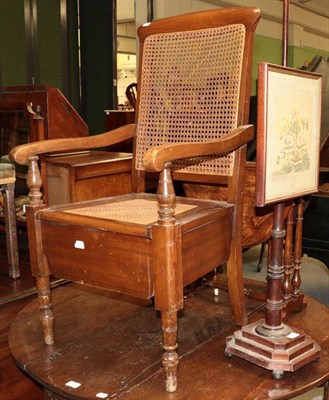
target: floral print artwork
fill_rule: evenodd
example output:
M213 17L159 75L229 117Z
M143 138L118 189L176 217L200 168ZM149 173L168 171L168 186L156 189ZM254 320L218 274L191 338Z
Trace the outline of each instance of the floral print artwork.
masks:
M279 133L280 151L276 158L276 165L272 176L277 176L284 175L296 172L308 171L310 167L310 158L309 149L307 145L310 134L309 130L310 124L308 119L304 118L301 114L294 110L289 117L284 120L281 127L278 128Z

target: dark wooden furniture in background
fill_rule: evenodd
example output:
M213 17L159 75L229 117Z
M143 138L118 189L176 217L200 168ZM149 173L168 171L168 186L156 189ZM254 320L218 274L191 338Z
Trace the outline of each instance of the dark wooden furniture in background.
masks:
M3 185L4 195L4 203L3 212L0 216L0 229L6 232L6 240L7 252L9 260L9 277L17 279L20 275L17 235L17 229L22 230L26 230L26 225L23 207L28 201L27 197L28 191L26 184L27 166L23 165L15 164L14 169L15 180L11 183ZM32 120L36 115L30 103L20 102L2 102L0 104L0 151L1 161L0 168L7 163L10 163L8 155L9 151L15 146L29 142L30 136L34 137L36 134Z
M87 125L68 101L58 89L48 85L33 85L27 86L2 87L2 96L3 102L0 103L0 154L5 155L14 147L21 144L48 139L71 137L85 137L89 135L89 130ZM131 192L131 163L132 155L128 154L99 151L85 152L75 154L63 155L41 158L41 172L44 183L43 191L45 199L49 196L49 204L56 204L127 193ZM16 193L21 194L27 194L26 179L27 168L16 165L18 181ZM124 118L110 118L107 128L109 130L134 121L134 112L121 114ZM40 114L44 119L44 132L35 132L31 120L36 114L37 108L40 109ZM112 117L119 115L115 112L111 113Z
M128 124L135 123L135 110L104 110L104 118L105 130L109 131ZM121 143L111 145L106 147L107 151L119 152L132 153L133 151L133 139L128 139Z
M7 253L9 268L9 277L15 279L20 277L18 245L17 233L15 209L15 197L14 193L15 185L15 168L12 164L0 163L0 192L3 197L3 207L5 226L7 249Z
M48 204L53 205L81 201L130 193L132 189L131 185L132 153L120 153L100 151L89 151L74 154L51 157L46 157L48 195L49 199Z
M3 107L0 108L5 110L5 105L11 106L15 103L28 104L35 113L39 112L44 119L44 131L34 132L31 123L25 125L28 129L18 131L17 144L24 142L34 142L46 139L72 137L83 137L88 136L89 130L87 125L68 101L58 89L48 85L32 85L28 86L15 86L2 88L2 95ZM41 172L44 183L43 191L46 199L47 197L47 191L46 168L43 155L39 162L41 166ZM6 152L5 148L3 154L8 154L10 149Z
M65 97L58 89L48 85L32 85L30 86L15 86L2 88L2 99L4 102L31 103L35 112L38 105L41 109L41 115L45 121L44 138L37 137L35 133L30 133L30 142L46 139L73 137L81 137L88 136L89 130L87 125Z
M0 102L0 150L1 162L9 162L8 154L13 147L29 142L31 137L35 140L37 134L34 130L34 125L31 120L37 115L33 109L30 102ZM16 196L27 194L27 189L25 181L27 170L27 166L16 165L16 179L17 179L15 191ZM43 137L39 139L44 139Z
M131 108L135 110L136 108L137 100L137 96L138 88L137 83L134 82L127 86L125 93L131 107Z
M8 155L10 150L14 147L21 144L27 143L30 141L30 137L34 137L33 126L31 119L36 115L29 102L0 102L0 156Z
M145 299L154 298L155 308L161 312L164 353L162 359L165 373L166 391L176 391L178 365L177 340L178 311L183 308L184 286L188 285L228 260L229 286L232 306L237 322L244 322L246 317L241 258L241 194L240 185L243 181L247 141L253 137L253 126L240 126L248 109L254 31L261 15L257 8L238 8L197 12L159 20L139 29L141 55L139 68L138 125L131 124L106 133L86 138L47 140L15 148L10 154L16 162L24 163L29 160L29 173L27 181L31 190L31 199L27 215L32 271L37 280L44 339L47 344L54 344L53 317L49 284L49 274L65 279L81 282ZM48 208L42 204L39 190L42 183L37 172L37 154L107 146L135 136L134 168L136 177L135 194ZM226 185L228 189L228 201L215 201L175 197L171 177L171 162L175 165L172 172L175 179ZM142 193L145 187L143 171L160 172L158 195ZM188 76L189 85L181 85L181 80ZM220 56L227 48L231 49L226 58ZM36 119L37 128L42 130L42 120Z

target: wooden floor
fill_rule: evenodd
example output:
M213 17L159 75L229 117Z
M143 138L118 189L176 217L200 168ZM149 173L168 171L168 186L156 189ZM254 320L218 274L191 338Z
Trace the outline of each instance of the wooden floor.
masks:
M35 295L34 280L30 273L28 262L28 255L27 251L21 248L20 253L21 279L13 280L8 278L8 267L4 242L4 238L0 236L0 334L0 400L16 400L20 399L37 400L44 398L43 390L17 367L13 360L8 347L8 337L10 326L16 316L31 300Z
M21 275L20 279L15 280L8 278L8 268L4 233L0 231L0 400L38 400L44 399L44 394L43 389L32 380L17 367L11 355L8 345L8 336L10 327L19 312L36 297L36 291L34 278L32 277L29 265L29 258L27 248L27 241L25 232L19 232L19 239L20 267ZM53 286L55 286L59 283L55 280Z
M31 275L29 265L26 234L21 232L19 235L19 246L21 279L14 280L8 278L8 267L6 253L6 247L5 236L3 232L0 232L0 305L8 303L10 301L27 296L33 292L34 283L34 279Z
M322 323L328 323L327 309L311 299L305 312L294 315L291 321L297 326L305 324L304 329L315 329L316 339L321 341L320 345L325 347L326 365L316 363L302 369L294 375L289 374L286 381L275 381L270 378L271 373L237 358L227 359L224 355L225 337L236 329L231 321L231 316L226 293L220 294L217 301L209 297L209 289L203 289L187 300L187 310L180 322L180 353L182 357L179 372L179 388L177 394L167 394L164 390L162 369L158 362L161 352L160 339L158 335L159 323L152 307L141 307L140 303L128 300L120 303L115 295L101 293L95 289L89 289L76 285L64 285L54 291L55 306L63 311L58 313L56 328L60 338L58 348L64 344L63 357L66 361L56 370L59 360L51 358L51 366L44 353L42 341L38 338L40 330L39 326L34 281L30 279L27 252L21 249L21 261L22 279L16 283L7 278L6 258L2 247L0 253L0 299L3 293L0 314L0 400L36 400L45 399L43 389L17 367L10 353L8 343L10 325L14 323L16 335L11 334L11 345L20 344L12 349L19 362L30 364L26 368L38 375L39 379L52 386L54 376L60 376L55 385L63 396L61 385L73 373L89 382L92 378L101 392L104 381L114 398L141 400L153 399L176 400L232 400L257 400L290 398L299 394L303 384L310 388L323 383L315 378L323 375L323 369L329 371L328 359L329 341ZM248 299L248 309L252 317L257 319L264 313L260 301ZM109 354L112 360L120 354L120 368L113 367L108 372L104 366ZM117 340L108 342L109 330L113 329L113 320L116 324ZM83 367L77 356L78 348L89 361ZM134 342L141 327L148 340ZM95 339L88 341L94 334L98 343L104 342L104 347L94 347ZM119 353L108 353L116 343ZM91 317L86 318L85 308L89 308ZM74 308L67 314L68 302ZM69 398L95 398L86 396ZM133 385L127 387L132 378ZM285 391L293 395L286 397ZM122 355L122 345L126 350ZM40 355L40 361L34 362ZM10 295L15 300L10 302ZM48 397L54 399L65 397ZM30 325L23 322L29 320Z

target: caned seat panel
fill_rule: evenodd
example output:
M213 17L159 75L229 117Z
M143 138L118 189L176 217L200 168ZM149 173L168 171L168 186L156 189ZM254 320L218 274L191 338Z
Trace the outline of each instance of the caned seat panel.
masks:
M82 202L76 204L72 203L41 210L37 213L37 218L44 221L50 221L97 229L144 237L151 237L152 225L158 221L158 203L156 195L143 193L137 194L119 196L112 198L107 198ZM215 202L211 200L189 199L177 197L175 207L175 216L176 222L180 224L184 233L187 230L192 229L198 224L206 224L213 218L218 219L225 218L233 213L234 206L225 202Z
M134 199L118 202L114 202L98 205L89 206L75 209L67 210L67 213L75 214L85 216L90 216L94 218L99 218L108 219L136 224L147 225L154 223L158 220L158 204L157 202L144 199ZM176 215L186 211L188 211L196 207L195 205L185 204L176 204Z
M136 155L136 168L142 170L144 152L152 147L170 143L183 142L200 142L218 138L232 131L237 126L241 73L245 36L245 26L240 23L228 26L192 31L158 34L148 36L144 42L139 104ZM183 172L216 175L231 175L234 158L234 153L223 157L218 156L181 160L175 163L174 168Z

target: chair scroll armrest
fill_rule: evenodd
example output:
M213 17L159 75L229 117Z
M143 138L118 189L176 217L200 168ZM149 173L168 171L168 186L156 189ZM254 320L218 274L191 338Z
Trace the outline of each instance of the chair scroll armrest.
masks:
M77 138L71 138L55 139L43 140L17 146L11 150L9 156L11 160L21 164L27 164L29 157L41 154L64 151L84 150L112 145L133 137L135 133L136 125L134 124L130 124L101 134L92 136Z
M146 151L143 161L144 163L144 168L148 171L162 171L166 162L176 160L176 159L193 157L205 155L216 154L222 155L233 151L245 144L253 138L253 125L246 125L235 129L228 134L218 139L205 142L183 143L177 143L154 147Z

